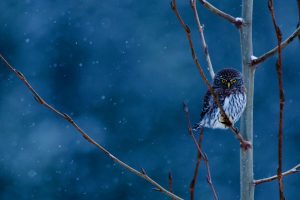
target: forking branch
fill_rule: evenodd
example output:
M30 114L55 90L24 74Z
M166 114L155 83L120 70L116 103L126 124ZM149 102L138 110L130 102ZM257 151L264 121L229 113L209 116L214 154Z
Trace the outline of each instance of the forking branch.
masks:
M199 168L201 161L202 157L199 151L197 151L197 159L194 171L193 177L190 183L189 192L190 190L190 200L194 200L194 196L195 188L197 181L198 174L199 170ZM200 131L199 135L198 144L201 150L201 146L203 137L203 127Z
M156 190L176 200L183 200L183 199L169 191L156 182L151 178L149 177L144 169L141 169L141 171L139 171L135 169L119 159L102 146L99 144L93 139L68 115L58 110L52 106L47 103L35 90L27 80L25 76L19 71L16 69L0 54L0 58L4 63L11 71L14 75L22 81L30 91L33 96L38 103L54 113L59 116L66 120L69 123L82 135L84 139L95 146L113 160L113 161L121 166L128 171L142 178L151 184L156 188Z
M248 150L246 149L251 148L251 143L245 140L239 132L238 129L233 126L220 103L219 99L207 78L206 77L199 62L195 52L193 42L191 36L191 32L190 28L186 25L179 13L177 9L176 0L172 0L171 3L171 7L175 14L180 24L184 30L189 43L190 48L193 60L199 72L201 77L211 93L216 104L220 110L221 114L224 119L225 123L236 136L240 143L241 147L244 150Z
M257 185L264 183L273 181L274 180L278 179L278 175L275 175L270 177L259 179L254 181L254 184ZM297 164L297 165L290 169L282 173L282 176L287 176L292 174L299 173L300 171L300 164Z
M259 184L260 182L265 182L278 179L279 187L280 199L283 200L284 198L282 177L300 171L299 166L284 173L282 173L282 145L283 123L284 96L282 74L282 60L281 51L298 36L300 37L300 29L299 27L283 42L281 32L276 23L273 8L271 10L270 4L271 0L269 0L269 7L272 15L272 19L275 29L278 43L276 47L258 58L252 57L250 56L253 55L252 48L252 5L253 1L249 0L250 1L243 1L243 19L238 19L243 23L239 27L241 31L241 38L246 37L246 41L242 39L242 53L245 49L243 56L248 58L242 61L246 61L243 69L249 74L248 83L252 81L254 86L254 72L257 65L278 52L279 58L276 65L276 69L278 77L280 100L280 113L278 135L278 166L277 175L272 177L256 181L253 180L253 171L252 152L248 151L242 151L242 154L247 156L242 157L241 161L246 161L241 163L241 167L246 166L248 170L242 176L242 180L244 184L241 185L242 192L241 193L241 199L247 198L254 199L254 185ZM176 6L176 0L172 0L171 6L181 26L185 31L189 44L193 60L203 80L207 86L213 97L215 102L220 110L221 114L225 117L227 122L228 119L218 101L218 96L215 95L213 89L207 79L199 63L194 47L190 28L185 23L179 13ZM193 11L194 17L196 21L200 35L200 38L205 51L206 51L206 43L204 38L203 29L200 22L195 2L194 0L190 0ZM250 122L245 129L245 123L243 130L247 129L245 132L250 136L246 138L252 138L253 133L251 129L252 122ZM229 126L234 133L240 133L231 123ZM203 5L214 7L206 1L199 0ZM250 111L245 119L249 119L251 121L252 116L252 111ZM211 59L208 54L208 57L205 52L206 59L208 66L212 66L207 58ZM197 161L194 176L197 175L198 162ZM300 15L300 0L298 0L299 12ZM193 192L194 186L190 187L190 192ZM245 139L242 138L237 138L241 141ZM233 21L232 15L229 20ZM205 158L202 152L201 157ZM241 134L235 134L239 137ZM193 139L195 144L197 140ZM193 133L190 133L193 138Z
M224 12L214 6L210 3L205 0L199 0L200 3L206 8L210 11L218 16L222 17L223 18L229 22L233 24L238 28L240 28L243 23L243 20L240 18L236 18L232 16L231 15ZM192 0L195 1L197 0Z
M264 54L260 56L259 57L252 60L252 66L257 67L259 66L257 65L263 62L275 54L278 50L279 45L278 45L272 49ZM300 26L298 26L298 28L285 40L280 44L281 49L283 49L289 45L297 36L300 37Z

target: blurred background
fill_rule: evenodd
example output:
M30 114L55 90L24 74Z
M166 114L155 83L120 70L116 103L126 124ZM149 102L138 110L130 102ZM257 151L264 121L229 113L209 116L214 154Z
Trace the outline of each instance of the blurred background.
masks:
M188 200L189 196L188 187L193 175L196 159L196 150L187 131L187 125L182 108L182 101L188 101L192 122L198 121L206 88L202 81L193 62L185 35L170 8L168 0L162 1L113 0L108 1L84 0L49 1L45 0L1 0L0 5L0 52L17 68L24 73L37 91L52 105L69 114L98 142L122 160L139 170L142 166L152 178L167 188L168 172L172 172L175 193ZM152 185L123 169L85 140L66 122L40 106L20 81L1 62L0 67L0 199L102 199L107 200L124 199L169 199L160 193L152 191ZM257 179L275 174L277 169L277 139L279 100L278 87L274 57L261 65L256 71L254 109L254 172ZM239 200L239 144L230 131L206 130L203 141L203 150L208 154L214 184L221 200ZM300 104L299 82L300 76L300 46L297 40L283 50L283 70L286 99L284 119L283 169L288 169L300 162L299 108ZM241 70L239 33L234 26L216 16L198 5L201 21L205 26L205 34L215 71L230 66ZM254 1L253 39L255 56L259 56L276 45L276 39L266 1ZM298 17L296 1L275 1L276 15L285 39L295 30ZM178 1L178 6L186 23L190 25L200 62L206 71L206 64L190 6L188 1ZM284 187L287 199L300 199L300 174L284 178ZM278 199L277 181L256 186L255 199ZM196 190L197 199L212 199L212 194L205 180L206 173L202 162ZM241 16L241 0L224 1L210 0L214 5L235 16Z

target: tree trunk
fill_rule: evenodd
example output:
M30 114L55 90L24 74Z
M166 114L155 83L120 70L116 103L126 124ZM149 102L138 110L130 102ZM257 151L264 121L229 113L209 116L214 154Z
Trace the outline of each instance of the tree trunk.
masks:
M253 172L253 111L254 77L255 69L251 65L251 56L253 55L252 34L252 20L253 0L243 0L242 11L242 17L245 23L241 26L240 33L241 48L242 62L242 69L245 81L245 85L247 90L247 105L244 113L241 119L241 132L246 140L252 142L252 148L246 150L240 149L240 185L241 186L240 193L240 200L254 200L254 195Z

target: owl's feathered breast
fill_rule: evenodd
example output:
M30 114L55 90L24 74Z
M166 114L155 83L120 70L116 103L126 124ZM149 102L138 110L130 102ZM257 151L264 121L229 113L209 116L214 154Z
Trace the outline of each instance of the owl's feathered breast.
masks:
M246 95L244 87L240 87L242 88L238 88L230 90L226 90L219 88L213 88L216 93L218 97L220 103L224 110L226 114L229 118L232 123L235 123L240 117L246 105ZM204 98L204 102L202 111L200 117L200 125L205 127L216 128L226 128L226 126L222 123L222 119L220 119L220 110L214 100L213 96L210 91L207 91L207 92Z

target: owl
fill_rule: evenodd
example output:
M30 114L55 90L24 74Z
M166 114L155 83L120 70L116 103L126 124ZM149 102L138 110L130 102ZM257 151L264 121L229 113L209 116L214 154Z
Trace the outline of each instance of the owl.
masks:
M243 78L241 73L235 69L225 68L217 73L214 78L212 86L215 92L218 97L219 101L231 123L233 124L238 121L242 114L246 106L246 90L244 84ZM214 100L212 95L210 91L207 91L204 99L203 108L200 117L199 123L195 124L193 128L195 131L203 127L217 129L215 128L223 129L227 129L228 127L225 122L224 118L221 114L220 110Z

